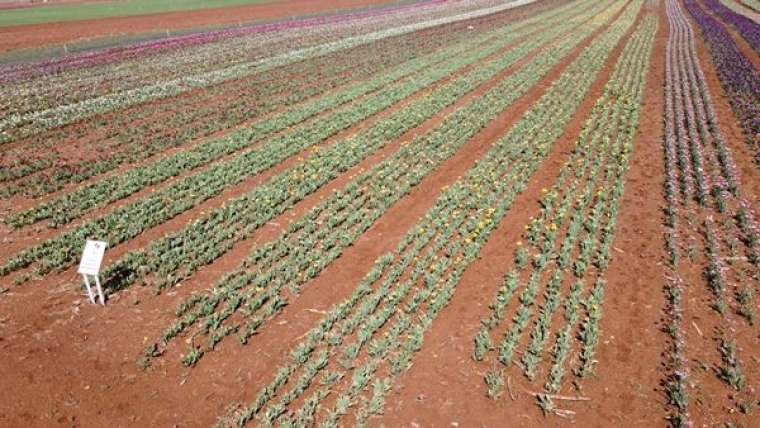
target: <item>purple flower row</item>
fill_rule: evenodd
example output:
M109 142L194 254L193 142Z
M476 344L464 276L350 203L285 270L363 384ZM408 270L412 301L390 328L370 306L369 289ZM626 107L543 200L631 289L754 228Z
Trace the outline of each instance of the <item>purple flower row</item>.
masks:
M445 2L447 0L425 0L417 3L391 6L372 10L281 21L272 23L251 25L243 27L194 33L185 35L169 37L144 42L68 55L37 62L4 67L0 69L0 82L7 83L39 75L58 73L67 70L90 67L150 55L169 50L210 43L224 39L280 31L305 28L357 19L372 17L400 11L407 9L417 9Z
M757 160L760 161L760 110L760 76L754 66L740 50L722 23L718 21L703 10L701 6L694 0L684 0L686 7L701 28L722 84L727 92L732 106L741 123L746 135L747 139L756 151Z
M717 0L705 0L705 4L715 13L719 16L726 22L734 27L741 35L752 47L755 51L760 52L760 25L755 22L746 16L740 14L730 9Z
M672 10L674 5L670 1L666 10L671 23L669 40L666 52L665 119L665 137L664 146L666 179L664 192L667 203L667 221L666 236L672 271L667 287L669 299L668 311L670 316L668 330L671 336L670 352L668 358L670 372L666 383L671 402L675 405L677 410L673 417L685 425L689 422L688 401L685 390L689 378L687 363L685 356L685 342L683 338L681 326L683 309L681 296L683 295L682 281L678 274L678 201L676 197L678 185L678 169L690 169L690 164L681 147L679 151L678 134L682 132L676 128L675 97L677 86L674 64L676 31L674 22L676 10ZM682 191L690 194L692 190L690 171L686 174L682 173Z

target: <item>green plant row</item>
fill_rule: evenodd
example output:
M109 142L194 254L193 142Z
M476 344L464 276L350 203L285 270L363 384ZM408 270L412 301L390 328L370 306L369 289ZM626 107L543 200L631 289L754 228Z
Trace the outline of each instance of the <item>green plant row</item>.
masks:
M247 408L236 415L241 426L257 417L262 425L279 421L296 426L302 422L283 415L295 396L304 394L299 389L285 390L285 385L295 384L297 379L326 370L345 373L341 382L332 386L329 394L335 396L334 406L326 411L322 426L337 426L340 418L353 408L358 421L382 410L384 393L397 377L410 367L413 354L421 349L425 333L451 298L463 272L477 256L482 246L540 164L577 109L608 55L634 21L642 2L634 1L611 26L591 43L526 114L465 177L443 192L434 206L407 234L395 252L382 256L350 297L333 308L292 352L290 360L279 369L274 379ZM589 22L584 28L591 34L625 6L617 3ZM333 356L321 370L314 370L313 359L324 350ZM295 415L313 415L310 408L293 409ZM363 394L372 385L369 398Z
M169 98L156 103L129 109L103 123L101 119L88 120L74 127L60 128L38 135L9 151L7 156L18 159L19 164L0 170L0 181L20 178L45 169L45 174L36 174L24 180L16 180L3 187L1 197L20 193L29 196L40 196L60 189L66 184L77 183L122 165L139 161L168 148L181 146L219 131L233 128L243 122L275 112L342 86L370 78L442 47L462 44L462 32L443 34L439 31L421 36L397 38L395 42L383 41L365 47L302 62L296 66L280 67L271 71L217 85L180 97ZM62 158L56 149L60 145L73 140L85 140L88 145L98 145L100 155L94 160L73 160ZM217 107L220 102L224 103L224 110Z
M304 61L296 65L280 67L268 72L230 81L182 96L170 98L136 108L127 109L104 123L102 118L85 121L74 127L59 128L37 135L8 151L5 159L14 159L19 164L0 170L0 179L23 176L46 168L45 174L35 174L25 180L16 180L1 189L4 196L21 193L28 196L39 196L59 189L65 184L79 182L112 169L116 166L138 161L167 148L180 146L218 131L232 128L247 120L262 116L350 83L368 79L400 64L447 46L459 45L472 35L458 26L449 26L432 29L419 34L401 36L346 51ZM97 145L100 155L94 160L68 159L57 151L61 144L73 140L84 140L88 146ZM506 19L503 15L477 21L480 32L494 34L490 31ZM218 103L224 103L225 109L218 109Z
M229 250L234 242L245 237L264 224L357 163L364 157L398 137L452 103L507 66L502 57L455 80L393 114L388 119L377 122L374 126L325 150L316 152L305 161L282 173L243 196L229 201L223 206L192 222L182 229L153 242L148 248L131 252L109 267L104 273L109 289L119 289L155 272L153 279L160 287L177 283L201 266L209 263ZM136 227L134 221L129 226L133 231ZM43 263L41 267L49 270L50 266Z
M370 101L319 119L312 127L299 129L294 133L273 138L261 149L248 152L189 177L102 217L88 221L56 237L23 251L10 259L0 271L4 275L39 261L36 271L41 274L66 267L75 260L85 239L100 238L115 246L154 226L162 223L259 171L272 166L308 147L320 142L384 109L457 70L498 51L502 45L494 45L460 55L442 67L432 69L418 79L408 81L390 91L379 94ZM283 211L368 155L389 143L466 94L515 61L509 51L498 59L465 74L423 96L369 128L313 154L240 198L233 199L188 227L192 231L208 227L197 239L205 240L202 235L234 235L239 239L278 213ZM152 245L152 251L160 251L161 247L188 234L181 231ZM128 255L121 267L138 268L132 261L146 255L144 251ZM507 29L503 31L504 40L513 40L516 36ZM234 225L235 218L248 227L240 228ZM183 259L167 260L174 266ZM504 57L512 60L504 64ZM220 224L228 223L223 230Z
M491 306L492 314L483 320L480 331L475 337L474 359L481 361L492 351L498 350L498 361L505 365L512 363L525 331L532 324L530 335L520 361L525 376L532 381L538 376L552 332L556 330L556 340L550 352L553 362L545 386L546 392L555 393L561 388L567 360L574 348L578 349L576 374L582 378L592 371L594 351L599 340L599 323L605 283L601 278L609 262L609 249L614 235L616 219L637 127L642 98L657 22L654 16L648 15L631 37L602 95L593 108L570 157L562 169L555 185L550 189L544 189L541 214L524 226L526 247L520 242L515 257L515 268L506 275L504 283ZM524 281L525 287L520 295L511 326L506 328L499 347L493 345L492 332L507 320L506 312L512 297ZM487 372L485 379L490 397L497 398L503 385L504 368L498 367ZM565 307L564 324L552 328L552 319L564 302ZM582 296L585 283L595 281L596 285L586 300ZM538 293L546 282L543 302L535 317L533 313L538 304ZM563 283L574 282L566 297L563 292ZM578 312L581 305L585 307L585 318ZM574 346L572 340L577 330L578 344ZM576 279L566 278L571 272ZM539 401L548 406L550 401Z
M418 21L359 34L287 51L236 62L205 72L181 76L176 78L86 99L80 102L58 106L44 110L39 110L23 114L13 113L0 118L0 145L48 129L72 123L97 114L183 93L196 88L201 88L249 75L259 71L270 70L279 66L293 64L305 59L348 49L392 37L437 26L480 17L504 11L515 7L511 2L426 20Z
M16 228L49 218L54 226L68 223L94 207L119 200L143 189L177 175L205 165L226 155L245 149L270 137L262 146L240 155L234 159L220 164L214 169L225 170L246 165L244 173L235 176L235 180L241 180L262 170L251 165L257 159L271 165L296 152L306 144L312 144L323 140L327 132L331 135L358 120L376 112L402 97L422 88L421 83L430 81L431 67L453 56L459 56L476 48L484 42L492 42L486 47L480 47L477 58L490 54L501 45L493 42L505 33L501 30L495 34L486 34L462 44L405 63L389 72L339 91L295 107L273 117L220 138L211 140L186 151L175 154L148 165L132 169L121 175L100 181L10 216L7 221ZM286 130L325 112L329 113L285 135L271 137L272 134ZM340 119L357 111L362 111L361 116L344 118L342 125ZM361 99L359 103L352 101L372 93L372 99ZM180 187L195 193L195 188L186 184ZM209 171L205 174L221 175L218 171ZM345 109L330 111L344 105ZM313 128L326 130L322 132L315 132ZM380 88L385 93L375 94ZM214 188L221 189L224 182ZM434 76L440 78L441 73L437 72ZM173 195L180 194L174 189ZM371 108L365 105L372 103Z
M176 283L187 277L200 267L211 262L226 252L236 241L244 238L275 216L284 212L306 196L355 165L372 152L397 139L407 131L417 126L514 63L530 50L527 46L534 45L531 41L525 41L518 50L512 50L439 88L408 106L392 114L388 119L379 121L374 126L324 150L316 152L304 162L287 171L280 174L241 198L235 199L201 219L197 220L183 229L154 242L148 249L132 252L114 264L106 273L112 288L118 289L130 284L150 273L154 273L153 281L159 289Z
M361 174L345 187L324 200L299 220L290 225L288 231L274 241L255 249L252 255L236 270L227 274L206 293L193 295L180 305L177 315L180 319L165 330L161 341L150 349L149 355L196 323L210 340L206 350L213 349L227 334L240 331L239 338L243 343L287 303L286 292L296 293L305 282L315 277L371 226L383 213L453 154L478 131L549 72L582 38L582 32L542 52L524 66L467 106L452 114L438 126L404 146L396 153L370 170ZM553 23L555 27L513 51L516 58L564 33L577 23L564 17L562 22ZM224 322L239 312L246 322L242 330L239 322Z

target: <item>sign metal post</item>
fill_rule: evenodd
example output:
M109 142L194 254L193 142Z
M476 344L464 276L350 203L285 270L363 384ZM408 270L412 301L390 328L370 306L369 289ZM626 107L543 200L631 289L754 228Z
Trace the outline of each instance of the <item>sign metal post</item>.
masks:
M96 288L101 305L105 306L105 301L101 283L99 279L99 272L105 250L107 246L107 242L101 241L87 240L78 269L78 273L82 274L87 292L90 300L93 304L97 303L90 283L89 276L94 276Z

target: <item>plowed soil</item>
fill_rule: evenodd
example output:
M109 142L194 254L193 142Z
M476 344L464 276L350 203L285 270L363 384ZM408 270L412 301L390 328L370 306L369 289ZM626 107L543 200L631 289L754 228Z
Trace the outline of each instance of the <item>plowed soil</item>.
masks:
M241 265L253 248L281 236L290 224L357 175L383 161L416 136L427 132L515 71L546 46L538 48L446 108L372 154L233 246L231 250L171 289L158 295L151 287L133 286L110 296L107 308L89 304L74 267L16 286L12 275L0 278L0 384L5 394L0 401L0 427L55 426L211 426L230 405L250 403L326 311L349 295L381 255L394 250L405 235L432 206L443 190L467 173L525 113L608 24L583 41L554 68L388 210L319 275L302 286L302 292L260 330L245 347L228 339L192 369L177 362L195 338L190 333L174 340L148 370L139 367L135 360L176 318L174 308L192 294L204 290ZM399 377L385 398L385 413L370 419L370 426L407 427L541 427L635 427L666 426L669 407L662 383L667 371L663 364L668 336L663 330L666 304L665 283L663 124L665 105L665 54L669 28L663 1L648 1L639 14L638 23L646 13L658 13L659 25L650 61L640 118L619 214L611 264L604 275L607 285L593 376L573 391L589 399L557 403L575 414L567 418L542 413L531 393L535 385L514 376L507 381L509 392L496 401L487 398L483 366L472 359L473 339L506 272L510 269L524 225L539 214L542 191L555 183L636 24L615 46L572 120L460 280L452 299L428 330L410 369ZM387 2L383 0L282 0L276 3L230 8L70 23L50 24L0 29L0 51L162 29L176 29L331 11ZM718 123L728 140L750 202L760 206L760 173L734 117L698 30L693 22L699 56L718 115ZM306 149L107 252L106 265L132 250L144 247L310 156ZM521 39L318 144L322 148L360 132L438 87L514 47ZM34 225L15 232L0 227L0 260L5 261L19 250L60 232ZM563 0L548 0L511 12L516 20L560 4ZM699 420L726 419L727 410L696 404ZM106 212L177 181L181 176L102 208ZM696 355L714 343L694 341L692 351ZM699 385L707 398L718 379ZM103 214L91 211L84 220ZM757 383L757 373L747 373Z

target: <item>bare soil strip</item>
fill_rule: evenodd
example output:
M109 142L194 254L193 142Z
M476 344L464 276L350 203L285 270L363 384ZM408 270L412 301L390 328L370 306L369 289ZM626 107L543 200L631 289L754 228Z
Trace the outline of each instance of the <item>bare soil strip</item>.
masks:
M516 402L509 399L490 400L487 396L482 372L472 359L472 339L480 329L480 322L493 298L494 292L502 283L504 274L513 261L516 244L523 232L520 227L539 212L540 189L551 187L575 142L588 115L607 82L627 37L624 37L608 58L594 85L568 127L551 152L536 172L528 186L517 198L512 208L502 220L480 253L480 258L466 270L449 305L440 315L426 337L422 350L415 357L414 365L400 381L398 387L387 397L388 407L382 421L390 426L408 425L412 423L429 426L444 422L470 426L476 425L499 426L507 413L518 426L527 426L541 416L540 410L533 399L524 395L528 389L517 379L511 379L513 393L520 397ZM468 406L456 405L466 397ZM568 58L563 64L568 64L572 59Z
M58 289L49 295L39 287L21 287L3 302L38 301L48 313L48 319L23 320L15 310L4 331L20 328L17 334L28 334L31 328L41 328L45 331L39 339L50 352L35 352L36 347L19 353L25 356L19 367L27 366L30 371L39 359L62 358L71 361L58 363L70 367L75 367L74 361L81 356L87 360L93 352L101 353L94 370L89 364L75 369L77 374L87 380L91 375L104 376L103 383L111 385L107 391L99 391L77 384L77 397L93 398L107 394L119 398L99 409L94 401L82 399L76 414L100 414L87 422L119 421L163 425L183 420L180 410L186 405L185 400L193 400L196 415L202 413L211 418L220 413L220 407L241 395L242 385L259 378L253 373L267 373L272 366L261 365L267 360L262 353L241 352L237 346L222 347L214 363L197 367L191 372L180 369L173 359L148 373L138 372L133 361L142 348L135 325L143 326L146 333L166 325L168 301L181 301L179 297L192 289L192 284L184 284L179 288L159 297L150 296L150 290L135 288L122 293L113 300L105 320L98 309L88 306L70 306L71 290ZM379 251L391 249L406 229L406 223L396 223L396 219L414 222L425 206L417 203L421 196L439 189L441 184L455 179L440 172L421 184L421 190L400 202L388 219L380 222L336 263L305 288L307 295L287 309L282 318L265 329L256 339L258 349L285 350L320 314L307 310L320 306L316 296L321 295L325 308L334 302L338 292L326 294L318 290L334 289L336 284L353 284L374 261ZM270 239L281 231L289 217L297 216L333 189L324 189L272 223L273 227L262 230L255 241ZM458 156L462 166L451 160L443 167L448 174L464 171L474 160L464 149ZM192 282L207 283L225 267L215 265L196 274ZM71 421L72 410L57 404L50 413L62 421ZM336 181L331 187L340 185L361 169L369 167L381 159L368 160ZM527 96L519 102L521 106L502 115L501 120L512 115L517 116L536 98ZM123 414L127 402L140 404L142 410L131 419ZM51 403L66 403L66 392L50 389ZM250 250L241 245L229 254L236 263ZM34 380L49 385L59 384L62 380L53 377ZM488 147L487 134L477 140L481 151ZM10 349L14 336L5 335L3 349ZM540 93L550 80L544 80L531 95ZM87 331L91 345L76 331ZM263 350L272 357L270 364L281 355ZM24 414L23 410L16 408L10 414ZM64 336L74 340L59 341L55 338ZM135 307L130 304L137 300L146 300ZM195 390L190 398L184 388ZM378 237L383 237L381 247L377 247ZM207 424L214 420L191 421ZM177 385L187 378L178 392ZM156 391L146 397L145 390ZM435 194L426 197L430 204ZM407 138L421 131L413 130ZM20 351L14 343L14 353ZM93 338L107 333L103 338Z

